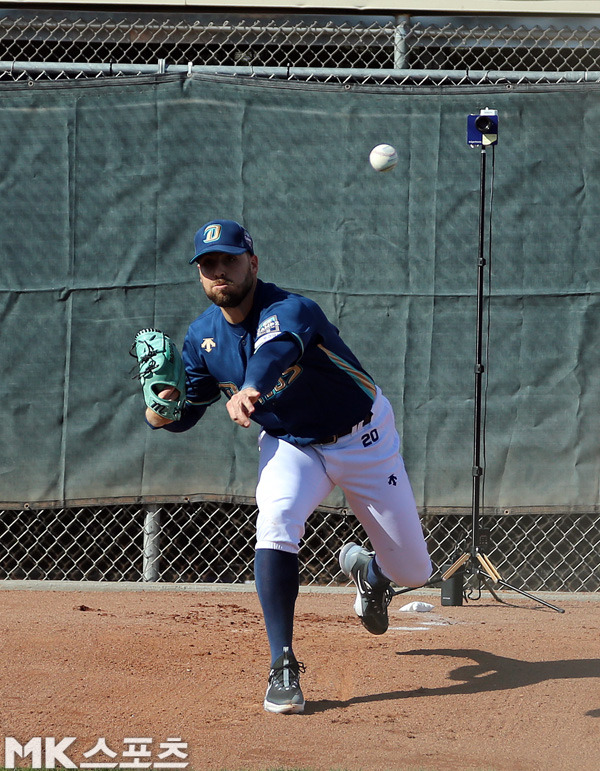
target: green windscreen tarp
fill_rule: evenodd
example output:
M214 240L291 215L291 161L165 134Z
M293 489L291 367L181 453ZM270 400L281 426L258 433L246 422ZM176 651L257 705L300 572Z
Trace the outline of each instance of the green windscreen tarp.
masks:
M596 506L599 502L599 441L600 139L600 90L595 86L454 90L355 89L203 77L162 76L158 78L34 85L0 84L0 236L1 390L0 501L15 506L30 502L157 500L194 496L246 500L255 495L257 429L242 430L229 420L221 398L196 428L179 436L149 429L143 421L143 402L129 348L138 329L156 325L181 344L188 324L207 306L194 267L189 265L195 229L215 216L242 220L254 237L262 278L316 298L392 402L419 507L468 507L471 498L476 304L481 153L466 144L467 115L486 107L500 111L500 143L487 157L486 201L491 223L490 301L485 308L485 347L490 351L485 393L485 499L488 506ZM391 173L377 174L368 166L369 149L383 141L396 145L400 163Z

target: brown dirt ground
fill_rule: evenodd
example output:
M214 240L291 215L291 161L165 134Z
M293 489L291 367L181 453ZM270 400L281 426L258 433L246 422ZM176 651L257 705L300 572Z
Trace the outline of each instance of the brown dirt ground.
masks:
M282 716L264 712L262 706L269 661L258 601L255 592L0 590L1 615L0 702L0 766L4 764L4 737L11 736L24 743L34 736L78 738L67 753L78 766L100 736L122 758L125 738L152 737L155 757L159 743L176 736L187 742L189 768L198 771L288 769L384 771L411 769L522 771L600 771L600 597L563 596L553 602L567 611L561 615L517 594L500 603L485 591L480 599L459 607L441 607L439 592L396 596L390 608L391 629L382 637L369 636L352 613L353 594L302 592L297 605L295 652L307 667L301 683L308 703L304 715ZM418 599L435 605L430 613L407 613L399 608Z

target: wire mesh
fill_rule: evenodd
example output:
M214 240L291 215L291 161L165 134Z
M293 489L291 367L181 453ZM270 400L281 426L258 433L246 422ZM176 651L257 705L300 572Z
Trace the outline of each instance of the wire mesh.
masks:
M520 19L505 20L492 17L456 17L452 19L397 17L326 17L245 15L177 14L171 16L112 12L26 11L9 9L0 11L0 79L27 80L102 77L143 74L178 69L193 71L207 70L243 76L312 80L338 83L416 85L474 85L513 82L547 83L578 82L600 79L600 25L575 20L558 28L551 23L531 25Z
M253 580L255 506L212 502L153 505L88 506L77 508L0 510L0 579L75 581L158 581L176 583L245 583ZM527 513L484 517L485 526L490 532L491 548L486 554L504 579L521 589L557 591L600 591L597 556L600 552L600 536L595 513L541 514ZM310 517L301 548L301 582L305 585L335 585L348 583L339 569L336 552L349 539L369 546L365 533L350 511L318 510ZM460 552L468 551L472 523L470 514L427 514L422 520L436 575ZM148 530L148 518L157 518L158 527Z

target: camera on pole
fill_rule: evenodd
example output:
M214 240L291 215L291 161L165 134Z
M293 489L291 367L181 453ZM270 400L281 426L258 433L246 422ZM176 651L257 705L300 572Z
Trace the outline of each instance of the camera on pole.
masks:
M468 115L467 124L467 142L472 147L497 145L498 141L498 128L499 122L497 110L483 109L477 114L472 114Z

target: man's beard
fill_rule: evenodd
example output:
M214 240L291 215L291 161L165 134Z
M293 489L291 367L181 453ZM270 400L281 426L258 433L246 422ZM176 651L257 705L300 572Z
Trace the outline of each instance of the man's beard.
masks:
M209 300L219 307L224 308L234 308L240 305L250 292L253 286L253 277L250 270L240 286L234 287L228 284L224 291L211 288L204 290Z

